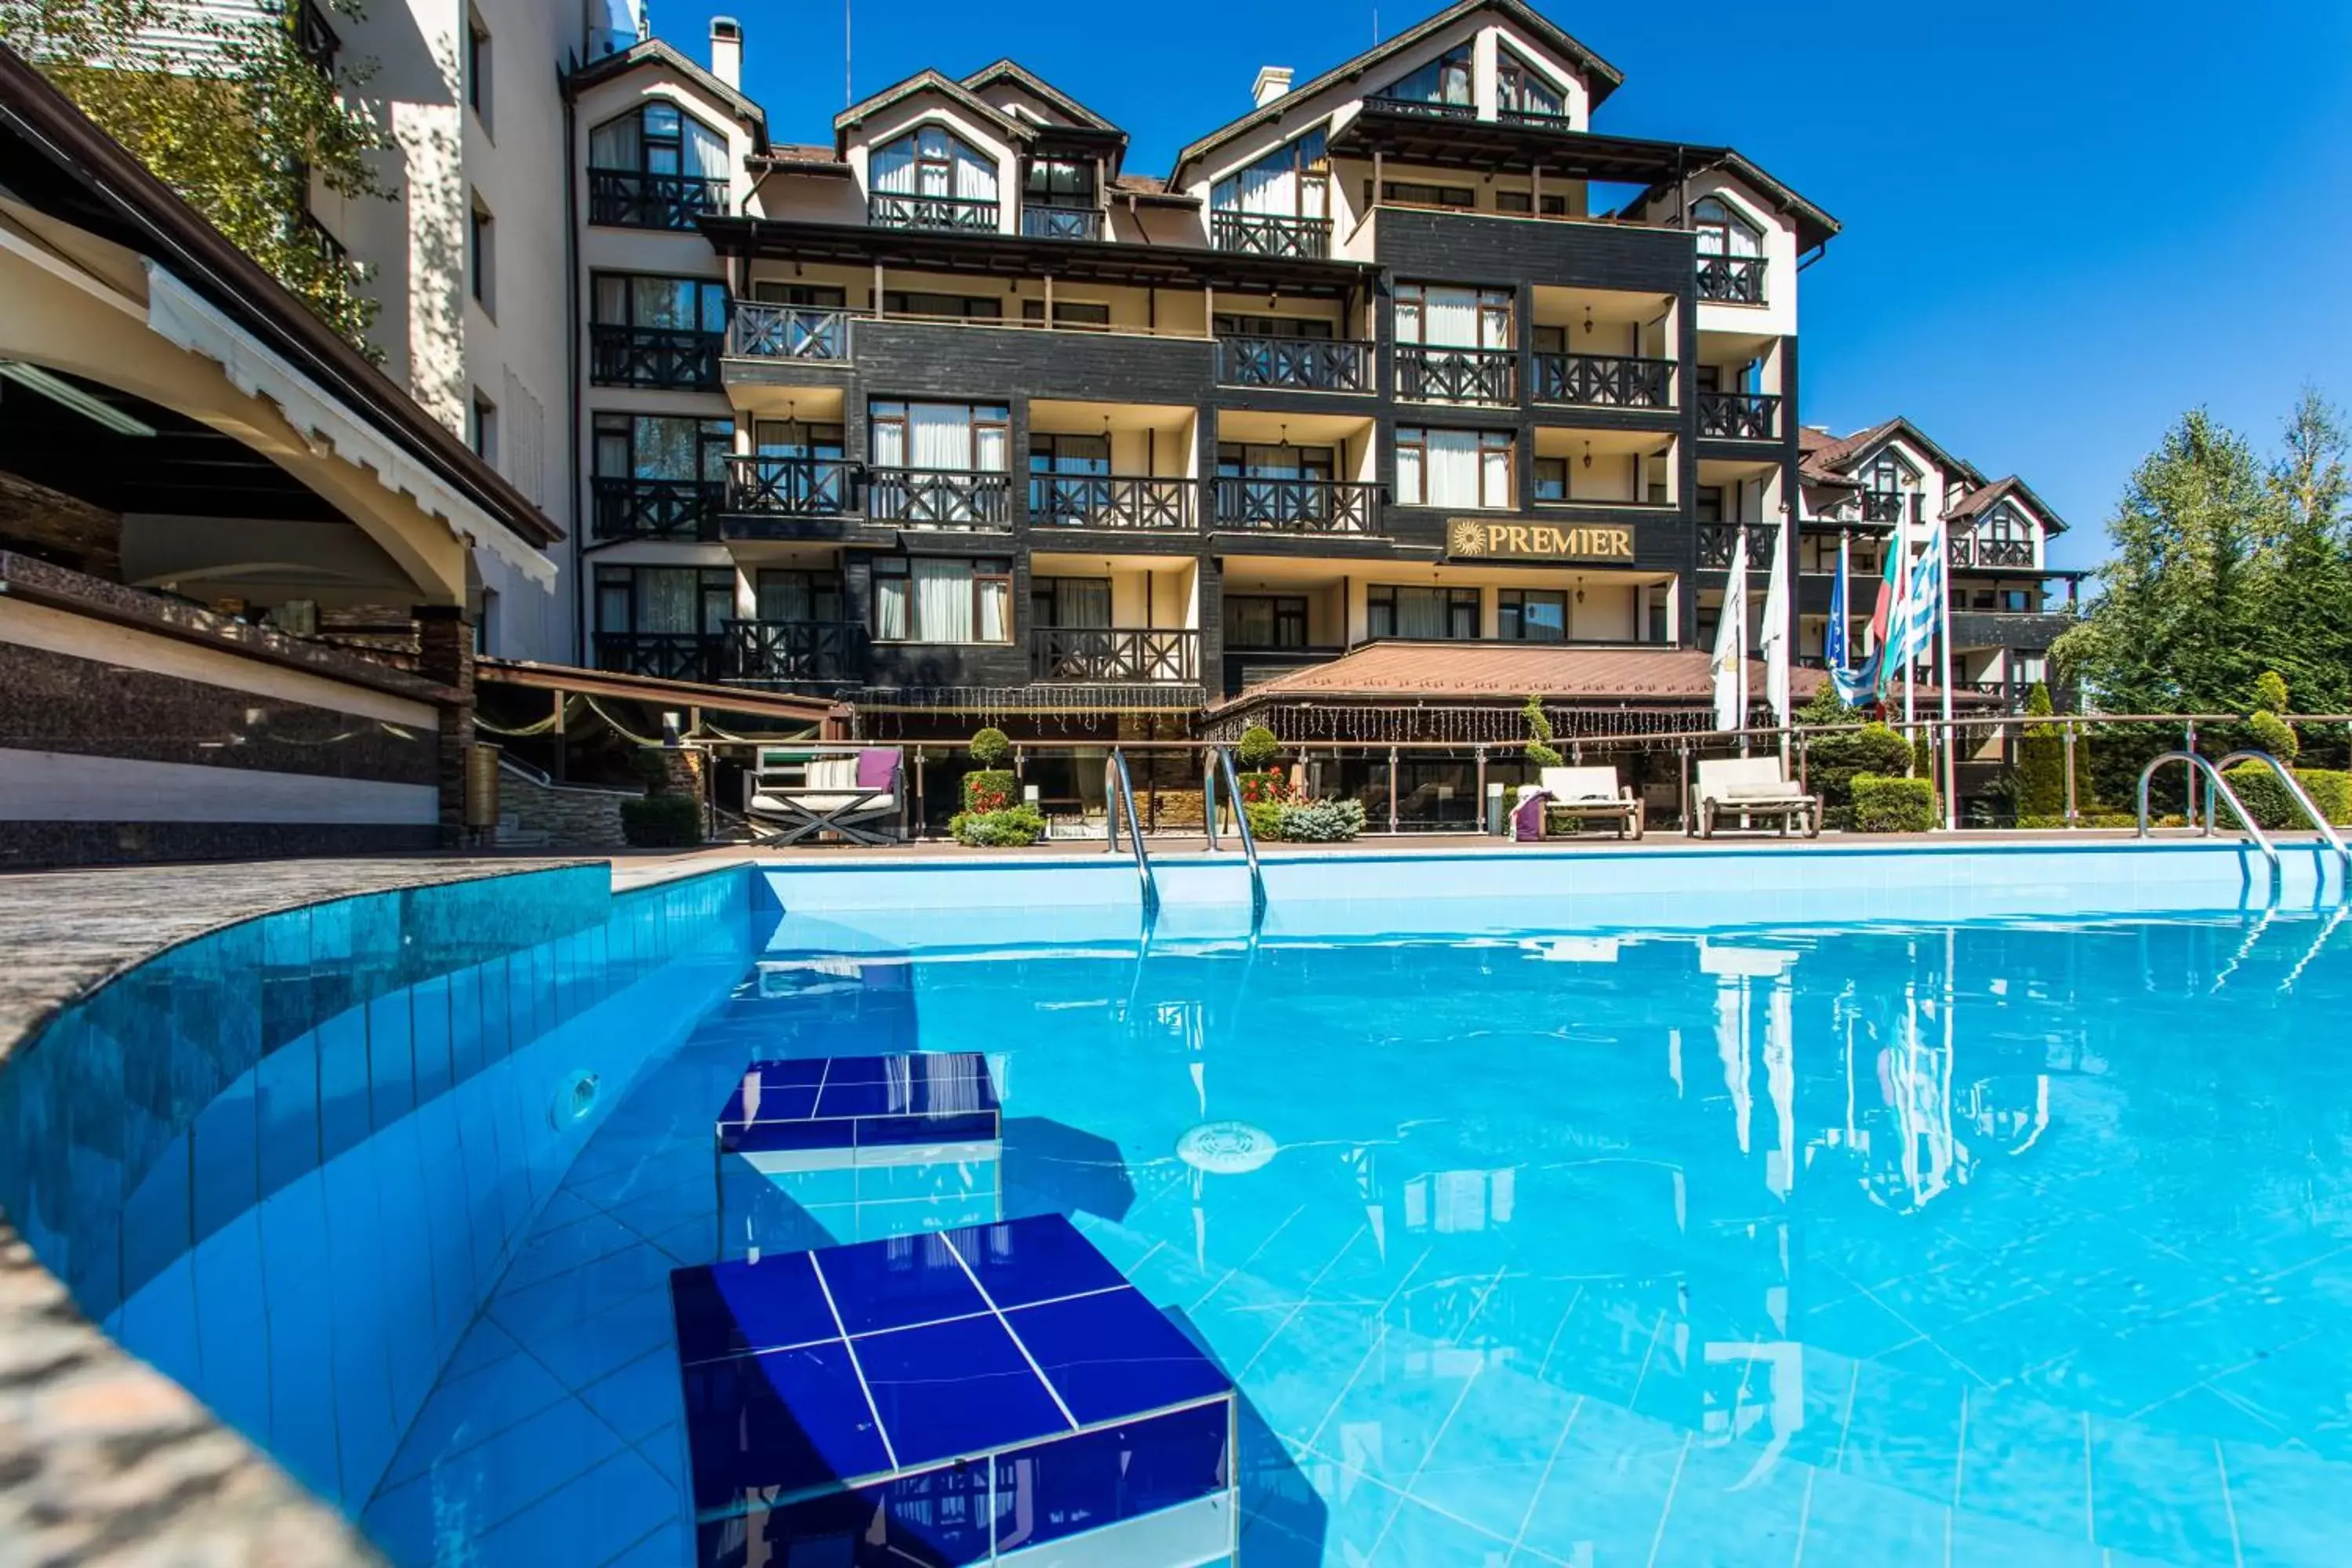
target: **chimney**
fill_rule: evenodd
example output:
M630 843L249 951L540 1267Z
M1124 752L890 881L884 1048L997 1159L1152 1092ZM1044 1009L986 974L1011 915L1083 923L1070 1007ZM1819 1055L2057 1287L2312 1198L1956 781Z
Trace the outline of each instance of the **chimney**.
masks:
M735 18L721 16L713 17L710 27L710 71L715 78L730 89L740 89L742 42L741 26Z
M1287 92L1295 77L1292 68L1267 66L1260 68L1253 86L1253 96L1255 106L1262 107Z

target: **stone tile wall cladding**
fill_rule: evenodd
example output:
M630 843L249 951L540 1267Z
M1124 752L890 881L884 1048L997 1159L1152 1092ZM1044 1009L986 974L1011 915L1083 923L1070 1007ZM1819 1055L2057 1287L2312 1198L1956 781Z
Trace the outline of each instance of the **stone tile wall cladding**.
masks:
M500 811L502 837L509 822L520 834L515 842L535 841L543 833L547 846L567 848L606 848L621 847L625 842L621 823L621 803L636 796L637 792L549 784L507 771L500 778Z

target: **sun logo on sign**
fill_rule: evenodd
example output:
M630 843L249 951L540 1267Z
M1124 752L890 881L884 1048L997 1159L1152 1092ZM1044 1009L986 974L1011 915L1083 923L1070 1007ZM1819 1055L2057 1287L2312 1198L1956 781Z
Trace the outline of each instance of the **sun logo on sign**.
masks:
M1456 555L1475 555L1483 552L1486 532L1484 525L1475 521L1458 521L1451 524L1448 552Z

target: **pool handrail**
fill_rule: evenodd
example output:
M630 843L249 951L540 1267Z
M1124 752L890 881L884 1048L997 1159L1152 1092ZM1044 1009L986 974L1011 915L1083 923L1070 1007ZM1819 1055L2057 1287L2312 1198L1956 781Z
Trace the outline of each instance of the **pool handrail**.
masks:
M2231 752L2215 764L2216 771L2225 773L2233 764L2258 763L2265 766L2276 776L2294 804L2313 824L2323 842L2338 856L2343 871L2345 891L2352 894L2352 849L2315 803L2290 769L2274 755L2263 750L2249 749ZM2212 816L2212 798L2209 791L2207 805L2208 829L2210 833Z
M2194 752L2179 750L2165 752L2149 761L2140 773L2137 788L2137 837L2144 840L2150 837L2149 797L2152 776L2168 763L2181 762L2192 769L2188 816L2193 824L2197 816L2193 774L2202 773L2210 791L2228 803L2268 864L2274 891L2283 879L2283 863L2279 851L2210 761ZM2209 812L2203 833L2210 837L2213 825Z
M1266 909L1267 900L1263 875L1231 748L1220 746L1214 749L1215 757L1221 768L1241 840L1251 881L1254 920L1262 919ZM1204 792L1213 845L1215 803L1213 791Z
M1147 916L1157 916L1160 900L1134 800L1129 770L1122 750L1114 746L1106 763L1107 852L1117 853L1119 813L1123 805L1129 833L1132 855L1138 870L1143 910Z

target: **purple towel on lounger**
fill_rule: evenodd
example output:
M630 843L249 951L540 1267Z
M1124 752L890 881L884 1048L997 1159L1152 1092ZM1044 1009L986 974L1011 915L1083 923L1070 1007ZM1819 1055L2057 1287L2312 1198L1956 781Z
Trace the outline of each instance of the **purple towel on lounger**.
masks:
M1514 812L1514 838L1520 842L1539 841L1543 835L1545 808L1550 798L1549 792L1533 792L1524 797Z
M896 748L860 749L857 754L856 784L861 792L895 793L901 752Z

